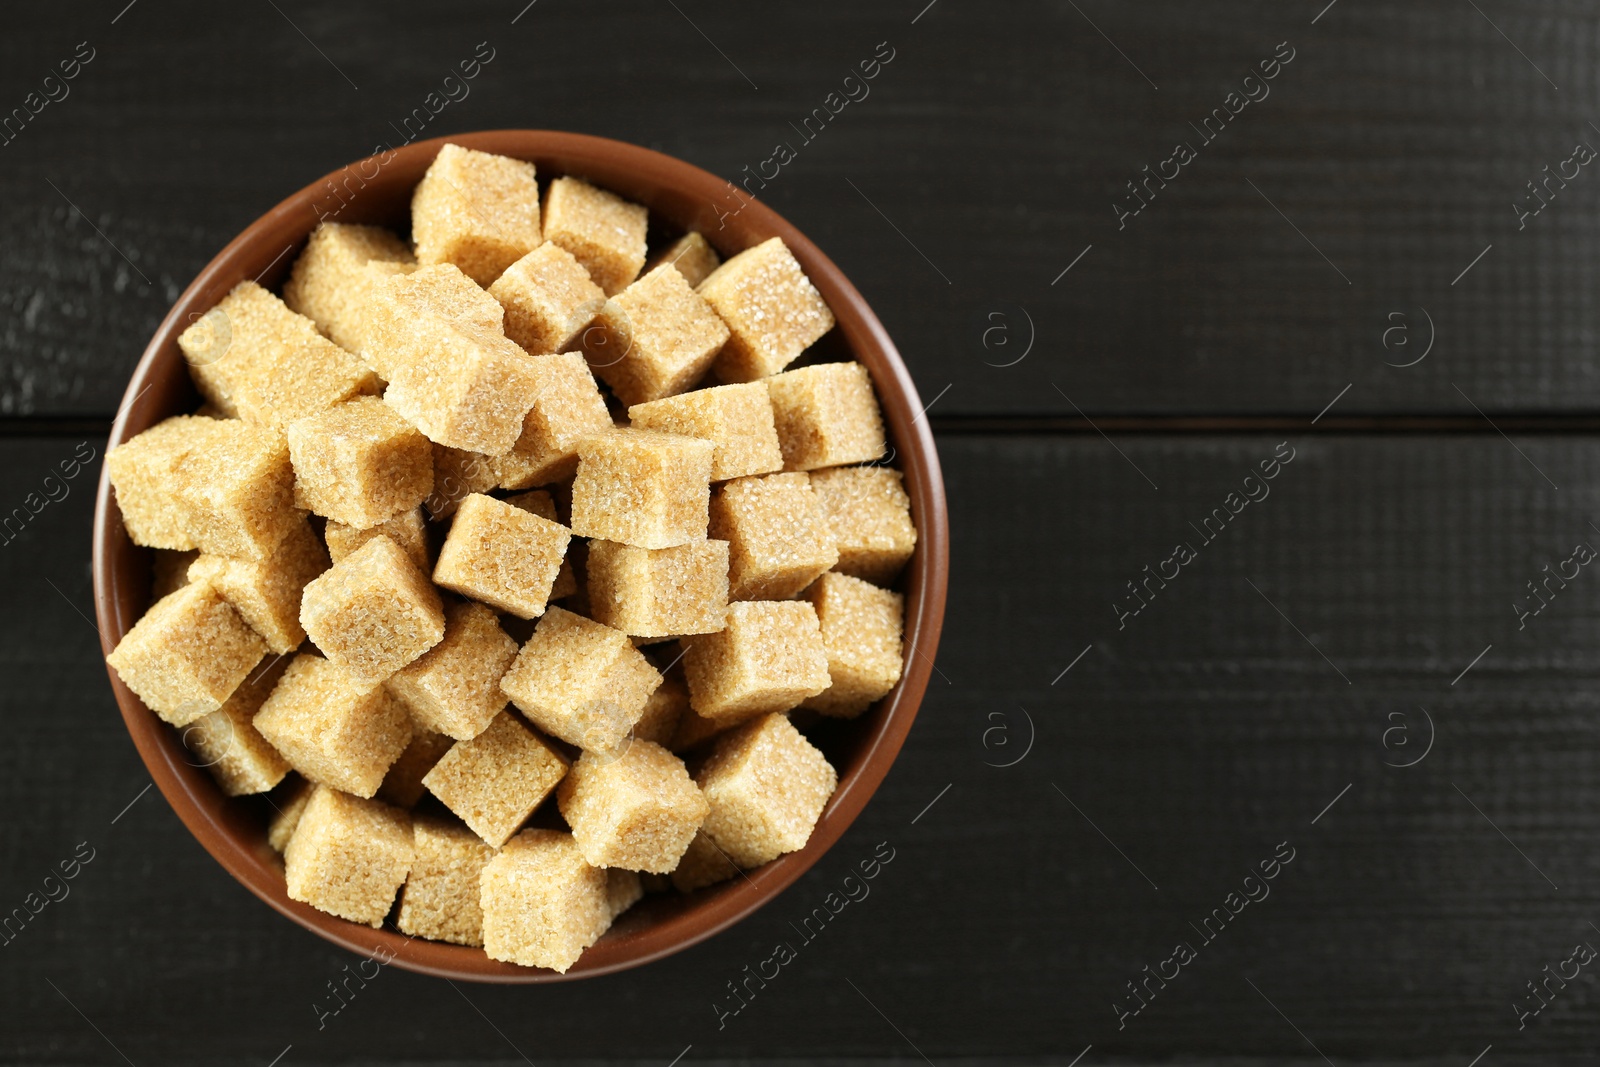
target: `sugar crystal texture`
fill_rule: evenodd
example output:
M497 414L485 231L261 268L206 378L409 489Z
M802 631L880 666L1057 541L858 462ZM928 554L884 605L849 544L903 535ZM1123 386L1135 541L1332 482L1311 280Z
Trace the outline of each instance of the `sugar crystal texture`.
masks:
M404 243L392 232L378 227L322 221L312 233L306 247L296 259L282 296L288 308L310 319L326 338L361 357L366 346L366 310L377 284L385 277L412 271L417 261Z
M777 375L767 382L786 471L809 470L875 460L883 456L886 449L882 419L866 367L856 361L818 364Z
M499 681L517 654L517 644L502 630L494 612L480 603L455 604L447 610L444 637L437 645L389 678L386 685L419 726L461 741L476 737L506 705L506 697L500 690Z
M503 270L541 243L540 213L534 164L446 143L414 191L411 208L413 237L418 261L424 265L453 264L481 286L489 286Z
M722 628L728 599L729 545L721 540L701 540L666 549L647 549L601 540L589 542L586 569L591 618L632 636L665 637L714 632Z
M696 390L630 407L628 413L632 427L678 434L712 441L715 446L711 478L716 481L779 471L784 463L776 431L772 406L764 382L751 382Z
M272 802L275 809L268 826L268 844L273 850L282 855L305 809L317 787L303 779L296 776L290 779L290 783L281 799Z
M680 759L655 743L635 739L615 754L584 753L561 784L558 794L559 806L585 859L592 865L666 874L675 868L709 809Z
M731 879L739 874L739 869L718 847L703 829L696 833L680 862L670 876L672 885L680 891L687 893L697 889Z
M804 473L787 473L737 479L720 485L710 504L710 533L715 537L726 539L730 546L729 592L732 600L785 599L793 596L836 563L837 552L826 516Z
M471 946L483 945L480 883L482 872L496 852L467 828L434 816L416 816L413 823L414 858L401 895L396 924L399 930L407 935Z
M681 669L669 669L663 673L663 681L648 700L640 718L634 725L632 733L635 740L650 741L670 749L672 739L684 714L688 712L689 704L687 687L681 675Z
M288 762L254 728L252 718L287 666L287 660L280 658L254 672L239 686L218 711L202 717L184 728L181 737L200 765L206 767L226 796L237 796L267 792L276 786L290 770Z
M603 305L590 328L581 335L584 353L592 370L604 380L624 404L641 404L683 392L700 380L730 335L728 329L709 304L692 289L676 269L663 265L638 279Z
M707 837L733 862L746 870L804 847L838 781L835 771L823 756L783 715L767 714L721 737L695 777L711 808L702 826Z
M806 601L752 601L729 604L726 629L718 633L684 638L684 666L693 710L701 716L730 724L762 713L787 711L826 689L829 683L826 649L815 610Z
M500 478L499 464L507 457L491 457L483 454L434 444L434 488L424 503L431 518L440 519L453 515L462 499L475 493L485 493L497 486Z
M610 868L606 870L607 882L608 912L613 921L640 900L644 895L644 889L640 875L634 871L618 868Z
M327 521L324 533L331 562L337 563L377 537L386 537L399 546L419 569L426 572L431 570L427 530L420 508L411 508L366 529L360 529L332 520Z
M651 260L645 269L646 273L663 264L670 264L682 275L691 287L699 286L721 263L720 258L701 233L692 231L680 238Z
M186 452L177 463L171 480L190 539L202 552L246 559L265 559L304 517L293 501L294 478L286 438L277 430L236 419L216 420L203 447Z
M507 336L530 354L558 353L571 347L605 303L606 295L572 254L555 242L545 242L507 268L487 290L505 309L504 329Z
M438 593L404 550L386 537L375 537L304 588L300 619L307 633L328 658L340 664L365 683L378 684L434 646L443 635L445 618Z
M357 357L322 336L311 320L292 311L277 297L250 280L239 283L216 307L187 327L177 340L199 391L225 415L275 427L281 432L289 423L362 393L376 392L379 382Z
M618 293L636 277L645 260L648 214L645 208L575 178L561 177L549 183L544 203L544 239L569 251L608 296Z
M377 798L398 808L409 809L415 807L426 791L422 780L449 750L454 741L445 735L419 728L413 721L411 740L389 768L376 794Z
M290 424L287 435L295 479L295 503L314 513L358 529L367 529L419 505L433 489L433 445L381 398L362 397Z
M529 966L546 967L564 974L609 927L612 917L607 871L587 864L571 835L547 829L528 829L516 836L485 867L481 879L484 948L489 958Z
M555 737L588 750L610 751L623 741L642 714L649 697L661 683L661 676L621 632L555 606L548 610L500 683L503 692L541 729Z
M503 501L477 493L461 502L434 568L433 579L438 585L522 618L535 618L543 613L572 533L565 527Z
M534 401L538 384L530 374L530 357L501 333L502 309L497 302L453 265L442 264L388 279L379 286L370 309L368 358L389 383L383 399L434 443L496 457L508 451L521 433L522 421Z
M406 813L373 800L354 797L329 788L319 788L311 797L285 850L286 888L290 898L351 921L379 928L390 910L397 890L406 879L413 860L412 822Z
M872 466L868 467L843 467L811 473L811 485L828 517L840 558L833 569L883 586L893 581L913 553L918 537L910 515L910 501L903 486L901 472L888 468Z
M730 328L731 335L716 362L717 373L726 382L748 382L778 373L834 326L834 315L781 238L775 237L731 257L696 288Z
M530 490L506 497L505 502L554 523L560 523L552 496L547 490ZM577 592L578 586L570 555L573 544L569 542L569 554L562 557L561 564L547 600L554 601L567 597Z
M602 395L581 353L563 353L530 359L528 371L536 385L536 398L524 419L520 436L511 450L495 460L499 484L504 488L518 489L570 479L578 464L578 442L587 435L609 431L614 426Z
M196 547L189 530L190 523L177 490L177 474L183 460L191 451L204 449L227 433L218 420L193 416L178 416L167 419L108 451L105 463L125 530L134 544L185 552Z
M684 436L623 428L582 438L578 446L580 460L572 491L572 530L576 535L619 542L643 548L667 548L707 537L710 473L714 447L710 442Z
M501 847L555 788L568 771L568 761L554 746L509 710L499 713L475 739L457 742L423 779L424 785L490 846Z
M827 654L830 686L819 695L806 699L803 706L833 717L854 718L889 692L902 676L904 597L850 576L831 572L824 575L803 594L817 612Z
M412 727L404 709L380 686L365 684L335 663L305 653L295 657L254 718L254 727L308 780L364 798L374 797L390 766L397 760L411 739Z
M208 581L267 643L270 651L281 656L296 649L307 636L298 618L304 587L329 567L329 555L307 521L301 518L265 560L243 560L201 553L187 571L190 582Z
M220 709L266 654L266 643L241 618L210 583L190 583L156 603L122 638L107 660L124 684L162 719L179 728Z
M691 706L685 706L679 717L670 740L662 743L676 753L688 752L702 745L711 738L723 732L740 721L738 717L712 719L700 714ZM688 690L685 682L684 692L686 705L688 704Z

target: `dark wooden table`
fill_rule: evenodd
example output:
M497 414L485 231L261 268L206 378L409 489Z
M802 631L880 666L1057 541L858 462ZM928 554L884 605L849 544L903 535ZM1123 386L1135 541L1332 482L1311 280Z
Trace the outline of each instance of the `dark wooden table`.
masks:
M0 512L22 504L61 460L93 448L96 461L1 548L0 912L21 905L60 861L92 854L65 896L0 947L0 1056L12 1063L781 1062L1252 1063L1591 1064L1600 1050L1596 966L1528 991L1600 937L1600 584L1573 552L1600 543L1600 209L1599 8L1579 0L1308 0L812 3L765 11L716 0L619 5L246 2L99 1L8 9L0 39L0 110L58 95L0 148ZM929 406L950 488L954 578L938 674L903 756L855 828L804 880L740 927L658 964L611 978L537 989L455 986L391 969L319 1029L314 1004L351 958L276 916L232 881L193 841L150 784L114 710L88 615L91 490L108 425L143 342L183 285L238 230L289 191L384 142L474 53L493 56L423 134L501 127L569 128L644 143L735 179L788 142L796 156L760 195L811 235L858 283L896 338ZM897 856L871 891L721 1029L712 1004L881 841ZM892 49L892 61L809 141L798 129L863 59ZM76 55L73 81L43 80Z

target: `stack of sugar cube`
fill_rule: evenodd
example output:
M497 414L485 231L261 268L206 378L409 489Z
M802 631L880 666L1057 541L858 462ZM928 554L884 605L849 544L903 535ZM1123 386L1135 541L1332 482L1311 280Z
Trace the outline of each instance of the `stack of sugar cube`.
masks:
M193 750L228 795L273 794L268 840L283 856L288 896L347 920L483 949L494 959L564 971L648 888L694 891L804 847L834 790L837 773L801 729L862 714L895 687L902 670L903 597L890 589L917 543L907 494L886 456L884 426L867 369L856 362L796 362L835 319L785 243L775 236L724 261L697 232L649 254L646 208L571 176L538 185L534 164L446 144L413 194L410 240L379 228L323 222L311 236L280 296L244 281L178 339L204 407L159 423L109 452L107 463L126 535L154 551L152 605L108 658L118 677Z

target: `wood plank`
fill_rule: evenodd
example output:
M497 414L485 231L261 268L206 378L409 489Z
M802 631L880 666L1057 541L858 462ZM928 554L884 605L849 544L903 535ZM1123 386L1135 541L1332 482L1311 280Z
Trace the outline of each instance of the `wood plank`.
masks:
M655 965L611 978L537 990L464 987L386 971L320 1030L314 1004L351 959L280 919L228 879L152 791L116 817L148 782L110 701L87 612L88 481L78 482L0 553L6 616L0 711L11 732L0 753L1 910L18 906L84 840L97 858L9 944L0 980L0 1048L18 1062L116 1060L63 994L134 1062L268 1062L291 1043L293 1063L472 1058L554 1060L613 1058L666 1063L692 1043L689 1059L901 1057L987 1057L1065 1063L1092 1042L1095 1057L1223 1062L1240 1055L1320 1063L1294 1026L1336 1062L1383 1057L1462 1065L1493 1042L1495 1063L1576 1061L1597 1043L1590 981L1578 980L1520 1034L1511 1004L1545 965L1560 962L1600 918L1600 750L1592 692L1600 664L1600 579L1584 570L1520 631L1512 606L1530 580L1596 534L1600 438L1447 436L1289 438L1295 457L1208 543L1193 530L1283 439L1263 436L1161 437L1073 438L959 436L940 440L952 502L954 589L936 681L898 765L854 829L803 881L737 929ZM713 1004L774 949L883 840L896 859L721 1030ZM77 440L0 440L0 504L23 500ZM1285 840L1296 858L1208 945L1192 929ZM1184 939L1199 957L1120 1031L1113 1002ZM1120 630L1113 598L1185 540L1197 555ZM1427 707L1438 736L1425 759L1402 770L1427 737L1419 707ZM1404 714L1410 747L1381 741Z
M679 7L640 3L605 21L601 53L551 42L597 40L592 15L579 5L534 6L519 18L419 4L257 9L221 20L203 5L137 5L119 18L70 26L50 7L16 12L0 45L12 104L87 37L97 58L9 145L0 184L0 298L9 322L0 335L0 414L109 415L144 340L181 287L228 238L285 194L387 139L481 40L496 52L464 98L431 119L426 134L517 125L585 130L647 144L735 178L788 142L797 155L760 193L818 241L858 282L897 339L936 413L1315 413L1349 382L1344 412L1594 411L1600 399L1594 361L1600 184L1583 168L1539 215L1520 222L1512 203L1594 133L1583 73L1600 14L1571 0L1505 2L1481 13L1449 0L1394 5L1298 3L1028 5L999 18L978 6L943 3L909 14L833 2L759 14L719 0ZM895 52L863 98L806 141L799 125L882 40ZM1295 57L1211 143L1192 129L1285 40ZM1121 228L1112 204L1184 140L1199 156ZM1432 331L1434 354L1411 369L1389 367L1418 356ZM1398 311L1410 329L1381 344Z

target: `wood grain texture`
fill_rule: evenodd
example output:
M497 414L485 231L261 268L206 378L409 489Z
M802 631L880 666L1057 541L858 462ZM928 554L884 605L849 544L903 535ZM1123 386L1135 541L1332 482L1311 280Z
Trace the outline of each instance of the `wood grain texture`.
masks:
M968 1060L1066 1063L1091 1042L1094 1060L1321 1062L1247 978L1333 1060L1464 1064L1491 1042L1496 1062L1557 1062L1595 1049L1594 980L1582 977L1521 1034L1510 1003L1545 964L1560 962L1600 918L1600 749L1592 693L1600 662L1600 575L1584 572L1521 632L1510 602L1540 567L1591 541L1600 439L1468 437L1118 437L1115 449L1097 437L952 437L940 442L952 503L954 585L939 673L901 759L856 826L803 881L735 930L654 966L600 980L531 990L461 987L387 970L320 1031L313 1004L350 958L281 920L226 878L152 791L114 819L148 782L115 715L87 620L87 491L46 508L0 556L0 583L11 613L0 707L11 734L0 752L0 904L13 908L82 840L98 851L71 888L0 951L0 1056L15 1062L113 1062L115 1055L63 998L63 993L135 1063L265 1062L292 1043L292 1062L499 1060L629 1060L665 1064L691 1043L695 1060L862 1058ZM831 892L883 840L896 850L894 862L722 1030L713 1003ZM1190 930L1284 840L1296 858L1209 946ZM1296 455L1208 546L1190 530L1284 439ZM0 502L21 499L76 440L0 442ZM1198 557L1120 631L1112 598L1181 539L1195 543ZM1120 1032L1112 1000L1183 939L1200 957ZM1397 769L1425 740L1418 706L1430 709L1438 739L1417 767ZM1380 743L1394 713L1405 713L1415 748ZM1450 681L1489 643L1495 646L1454 686Z
M734 179L787 142L797 155L760 193L833 255L873 302L939 413L1314 413L1349 382L1348 412L1462 412L1594 411L1600 395L1595 365L1599 179L1584 170L1522 229L1512 203L1583 140L1600 146L1589 51L1600 15L1577 0L1472 4L1232 0L1228 4L1060 2L1010 6L817 4L753 12L721 0L688 4L571 5L514 3L473 12L434 4L255 5L224 17L208 4L138 4L110 24L122 3L66 12L46 6L11 12L0 48L0 106L12 108L82 39L97 50L63 102L50 105L7 146L0 175L0 413L109 416L140 347L176 293L226 240L287 193L388 140L480 41L495 52L465 98L430 118L426 134L517 125L582 130L647 144ZM1211 144L1192 129L1284 41L1296 56ZM862 98L807 139L801 123L881 41L895 53ZM1199 155L1121 230L1112 203L1183 140ZM1433 355L1409 371L1389 367L1421 352L1425 308L1438 336ZM1407 315L1412 346L1381 345L1393 311Z

